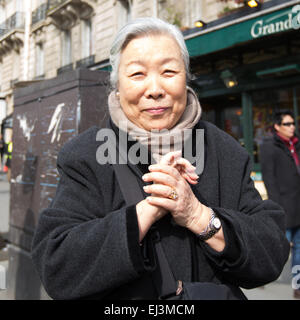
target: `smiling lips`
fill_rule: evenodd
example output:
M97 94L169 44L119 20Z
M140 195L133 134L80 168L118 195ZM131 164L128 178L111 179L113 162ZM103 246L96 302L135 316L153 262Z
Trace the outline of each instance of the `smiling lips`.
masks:
M149 108L144 111L151 113L152 114L160 114L164 113L168 108L169 110L169 107L155 107L153 108Z

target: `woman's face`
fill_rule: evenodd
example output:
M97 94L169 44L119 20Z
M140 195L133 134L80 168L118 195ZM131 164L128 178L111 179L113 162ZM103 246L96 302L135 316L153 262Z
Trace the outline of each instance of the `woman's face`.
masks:
M178 44L172 37L163 35L151 35L131 40L121 54L119 69L119 83L118 87L121 106L128 119L138 126L148 131L155 129L170 129L176 124L184 111L187 99L185 67Z

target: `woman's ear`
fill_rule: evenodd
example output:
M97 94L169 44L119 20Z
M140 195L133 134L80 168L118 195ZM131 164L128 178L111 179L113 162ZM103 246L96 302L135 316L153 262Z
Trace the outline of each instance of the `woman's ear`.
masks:
M279 131L280 128L278 124L274 124L274 128L276 132Z

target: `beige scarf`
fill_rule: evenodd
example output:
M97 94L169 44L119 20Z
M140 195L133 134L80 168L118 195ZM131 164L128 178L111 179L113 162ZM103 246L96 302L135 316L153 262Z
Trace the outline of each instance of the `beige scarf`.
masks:
M160 161L161 157L171 151L181 151L183 146L184 141L188 140L191 134L191 130L185 130L188 129L192 129L200 119L201 113L201 107L199 102L195 93L191 88L187 87L187 104L184 112L176 125L169 130L157 130L147 131L137 126L128 119L122 109L119 99L116 94L116 90L111 92L108 99L108 105L111 118L116 126L123 131L128 133L132 138L148 148L151 152L153 157L156 162Z

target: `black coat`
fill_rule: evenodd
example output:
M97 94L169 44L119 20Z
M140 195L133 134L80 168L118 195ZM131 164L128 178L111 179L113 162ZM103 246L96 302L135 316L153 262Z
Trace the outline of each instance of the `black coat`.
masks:
M56 195L50 207L41 213L32 246L32 258L47 292L54 299L104 298L123 299L151 299L156 297L151 278L151 273L155 267L152 248L146 240L144 246L139 246L139 233L135 206L126 206L111 165L107 164L99 165L96 161L96 152L101 142L95 141L99 128L93 127L88 130L65 145L59 154L57 164L60 175L60 180ZM284 235L284 213L278 205L271 201L262 201L250 177L251 168L248 153L231 137L213 125L201 120L194 129L205 129L205 167L197 185L191 187L198 199L205 199L206 204L212 207L221 219L226 243L224 251L216 252L205 243L199 242L194 234L185 228L174 225L168 215L156 223L166 255L176 279L187 281L207 281L217 283L231 283L238 287L253 288L275 280L280 274L287 260L289 252L289 244ZM142 171L136 166L129 164L133 171L138 177L142 177ZM191 270L196 256L198 264ZM195 279L195 267L198 275ZM142 187L143 181L139 179Z
M276 134L272 137L265 140L261 147L261 163L263 179L268 193L269 198L276 202L283 207L286 213L286 227L288 228L300 226L300 174L290 151L280 138ZM300 141L296 145L296 151L300 160Z

